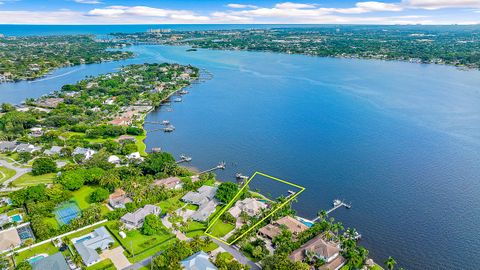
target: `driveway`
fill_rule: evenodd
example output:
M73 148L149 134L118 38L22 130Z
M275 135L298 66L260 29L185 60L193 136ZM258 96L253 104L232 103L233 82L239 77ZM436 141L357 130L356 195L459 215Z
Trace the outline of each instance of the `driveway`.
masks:
M10 169L15 170L16 174L1 184L3 185L2 189L0 189L2 191L6 191L11 190L7 188L10 183L17 179L21 176L29 172L33 169L29 168L22 168L15 166L8 162L3 159L0 159L0 166L2 166Z
M261 268L255 263L249 259L239 251L231 246L224 243L213 238L212 240L216 243L227 252L231 254L238 261L243 264L249 265L251 268L251 270L260 270Z
M128 261L128 260L124 254L124 249L120 246L110 250L108 249L103 251L100 256L103 259L110 259L113 263L117 270L118 269L122 269L126 268L132 264Z

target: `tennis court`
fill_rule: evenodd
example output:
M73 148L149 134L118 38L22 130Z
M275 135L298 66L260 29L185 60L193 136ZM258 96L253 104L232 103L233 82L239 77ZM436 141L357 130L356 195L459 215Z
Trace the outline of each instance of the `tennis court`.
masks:
M64 225L65 224L69 224L71 220L72 220L77 217L78 217L81 211L79 207L76 202L72 201L61 205L54 210L54 213L57 220L60 226Z

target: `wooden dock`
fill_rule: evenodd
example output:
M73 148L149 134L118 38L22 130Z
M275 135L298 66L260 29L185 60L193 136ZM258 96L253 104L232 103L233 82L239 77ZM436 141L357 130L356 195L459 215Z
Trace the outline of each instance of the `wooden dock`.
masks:
M334 207L326 211L326 215L328 215L334 211L342 207L346 207L344 208L349 209L352 207L351 204L346 203L343 201L338 200L334 200ZM320 216L319 216L312 220L313 222L317 222L320 218ZM337 201L340 203L335 203L335 201Z
M180 154L180 160L176 161L176 164L179 164L185 162L189 162L193 159L189 156L187 156L182 154L181 156Z
M220 162L218 165L210 169L203 171L197 174L199 175L210 172L221 169L224 170L226 167L226 163L224 162Z

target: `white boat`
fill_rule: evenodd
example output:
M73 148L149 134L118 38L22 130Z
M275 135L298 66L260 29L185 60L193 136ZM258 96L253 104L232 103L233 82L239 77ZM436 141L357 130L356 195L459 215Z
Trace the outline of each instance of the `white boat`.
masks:
M162 125L168 126L170 123L170 121L168 120L163 120L162 123Z
M333 206L336 207L342 204L342 201L341 201L337 199L336 198L333 202Z
M175 97L174 102L180 102L183 100L180 98L176 98Z

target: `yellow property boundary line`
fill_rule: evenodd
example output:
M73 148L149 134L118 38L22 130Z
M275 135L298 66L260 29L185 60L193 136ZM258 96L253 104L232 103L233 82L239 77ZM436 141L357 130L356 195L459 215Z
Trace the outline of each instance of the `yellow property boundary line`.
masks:
M266 174L256 171L248 180L231 201L224 207L210 223L210 224L206 229L204 233L209 236L225 244L229 245L233 244L252 230L265 220L271 216L277 211L282 208L287 204L294 199L306 189L303 187L289 182ZM271 179L300 189L301 190L297 192L287 200L266 216L256 223L250 228L241 235L235 239L228 243L218 237L214 236L208 232L218 220L224 212L226 212L233 204L242 193L247 187L249 183L253 180L256 175L264 176Z

